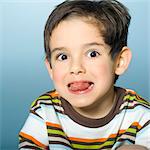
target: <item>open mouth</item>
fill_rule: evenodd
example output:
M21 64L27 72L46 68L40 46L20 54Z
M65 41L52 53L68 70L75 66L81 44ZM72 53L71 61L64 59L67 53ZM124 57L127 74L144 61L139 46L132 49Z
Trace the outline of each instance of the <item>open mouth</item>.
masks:
M91 91L94 85L94 83L89 81L74 81L76 82L72 82L68 84L68 88L71 93L78 94L83 94Z

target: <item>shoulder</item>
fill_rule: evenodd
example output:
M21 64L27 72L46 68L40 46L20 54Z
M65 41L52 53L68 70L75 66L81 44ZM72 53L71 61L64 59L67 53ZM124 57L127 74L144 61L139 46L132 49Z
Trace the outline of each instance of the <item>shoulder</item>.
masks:
M128 103L128 108L133 108L138 106L142 106L140 107L145 108L150 109L150 102L149 101L145 99L136 92L133 90L129 89L125 89L125 94L123 98L123 102L126 103Z
M136 92L130 89L122 89L121 95L122 95L120 100L121 106L120 104L119 112L123 112L122 113L126 112L126 114L134 116L136 119L136 117L140 118L150 116L150 102L147 100L146 100Z
M124 118L124 126L130 126L135 128L136 127L140 130L148 125L149 125L150 121L150 102L142 97L136 92L132 90L128 89L124 89L124 92L121 94L123 95L122 99L122 103L120 107L120 113L121 117L123 114Z
M58 94L56 90L51 90L53 91L49 91L41 95L37 98L31 103L31 110L36 110L40 108L42 107L40 106L56 105L61 103L59 94Z

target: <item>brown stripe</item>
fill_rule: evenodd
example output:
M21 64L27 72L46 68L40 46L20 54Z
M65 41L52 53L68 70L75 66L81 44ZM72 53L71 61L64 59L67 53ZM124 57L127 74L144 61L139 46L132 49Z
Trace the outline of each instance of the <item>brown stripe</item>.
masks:
M123 102L122 100L124 96L126 91L124 89L117 87L115 87L116 95L116 99L112 109L106 117L98 119L92 119L82 116L74 110L72 106L64 99L63 98L61 99L62 103L62 105L64 108L64 110L65 114L66 114L73 120L79 124L87 127L94 128L103 126L110 122L115 116L115 115L121 111L119 109L120 107Z

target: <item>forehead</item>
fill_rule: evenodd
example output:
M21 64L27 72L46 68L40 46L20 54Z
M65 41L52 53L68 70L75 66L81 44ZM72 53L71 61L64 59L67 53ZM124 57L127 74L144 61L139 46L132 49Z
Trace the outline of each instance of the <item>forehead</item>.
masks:
M100 43L105 44L103 38L103 37L100 31L102 29L98 29L101 27L99 25L99 27L92 22L91 22L86 19L86 20L83 18L71 18L73 19L69 19L61 21L53 31L50 38L50 47L52 47L56 45L59 46L63 46L73 44L79 44L79 45L83 43L97 42Z

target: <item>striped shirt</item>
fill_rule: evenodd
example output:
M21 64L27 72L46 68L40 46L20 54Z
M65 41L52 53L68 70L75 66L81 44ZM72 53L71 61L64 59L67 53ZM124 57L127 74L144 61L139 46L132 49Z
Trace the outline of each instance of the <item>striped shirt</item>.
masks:
M142 98L133 91L117 87L116 87L117 94L116 100L110 112L103 118L97 119L93 119L85 117L76 112L68 102L64 99L54 90L40 96L32 103L29 116L26 121L22 129L19 134L19 149L39 149L62 150L91 150L110 149L114 150L122 145L127 144L136 144L145 146L150 149L150 103Z

